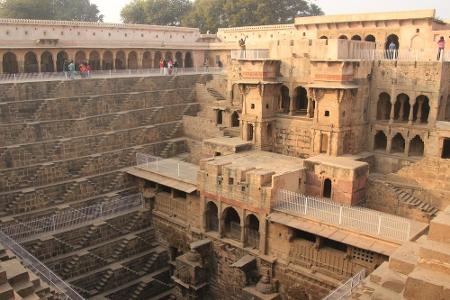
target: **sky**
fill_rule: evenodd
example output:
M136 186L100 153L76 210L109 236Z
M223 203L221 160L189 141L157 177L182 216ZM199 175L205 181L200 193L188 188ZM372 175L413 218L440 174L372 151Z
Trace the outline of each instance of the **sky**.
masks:
M312 0L316 3L329 15L334 14L345 14L371 12L395 11L402 10L426 9L433 8L437 10L437 17L450 20L450 0L365 0ZM121 22L120 13L123 6L130 2L130 0L91 0L91 2L97 4L101 12L105 16L104 21L107 22Z

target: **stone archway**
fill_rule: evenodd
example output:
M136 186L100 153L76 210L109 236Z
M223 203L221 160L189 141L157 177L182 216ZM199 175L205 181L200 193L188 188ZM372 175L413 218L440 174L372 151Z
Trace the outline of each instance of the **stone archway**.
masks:
M36 54L34 52L30 51L26 53L24 59L24 72L27 73L38 73L39 71L39 67Z
M376 39L374 35L370 34L365 37L365 41L370 42L376 42Z
M245 227L246 245L247 246L258 249L259 247L259 242L260 238L259 231L260 224L259 219L253 214L251 214L246 217Z
M240 241L241 237L241 227L240 223L241 223L240 217L236 210L232 207L227 207L223 212L222 217L224 225L223 230L225 237L239 241Z
M343 40L348 40L348 37L345 35L341 35L337 38Z
M327 178L326 178L323 183L323 191L322 196L325 198L331 198L332 194L332 183L331 179Z
M148 69L152 68L152 62L151 53L150 51L146 51L143 53L142 64L142 68L144 69Z
M19 72L18 65L17 57L14 53L10 52L8 52L3 55L3 60L2 65L3 69L3 73L10 74L15 74Z
M183 55L182 53L178 51L177 53L176 51L175 58L175 59L178 65L178 68L183 68Z
M117 70L121 70L126 68L126 62L125 53L123 51L119 51L116 53L115 62L115 69Z
M155 52L154 61L154 68L160 68L160 61L162 57L162 55L160 51L156 51L158 52Z
M53 55L48 51L44 51L41 55L41 72L55 72L54 66L54 62Z
M102 64L102 69L105 70L110 70L114 69L114 63L113 56L112 52L108 50L103 53Z
M77 66L81 64L86 62L87 58L86 60L86 55L84 51L78 51L75 56L75 61L74 61Z
M413 121L415 121L423 123L428 123L428 119L430 110L429 99L427 96L421 95L416 98L416 101L413 107Z
M191 52L186 52L184 62L184 67L187 68L192 68L194 67L193 62L192 56Z
M280 90L280 112L285 114L289 113L290 105L290 100L291 102L289 89L287 86L283 85Z
M379 95L379 96L377 104L377 114L376 119L379 120L389 120L390 118L391 106L392 106L391 102L391 98L389 94L388 94L384 92Z
M374 137L374 150L386 151L387 145L387 137L386 135L382 130L378 131Z
M398 36L394 34L390 34L386 39L385 46L385 50L388 50L391 43L392 41L395 45L397 50L398 50L400 45L399 42L399 38Z
M402 93L397 96L397 99L394 108L394 120L401 121L408 121L410 109L411 109L409 102L409 96L403 93Z
M306 115L307 114L308 102L308 98L307 91L304 87L300 86L296 88L296 102L295 104L296 114L302 115Z
M171 51L167 51L164 56L164 59L168 61L171 60L173 60L173 55Z
M64 71L64 67L65 65L68 61L68 55L65 51L61 51L57 53L56 64L57 72L61 72Z
M209 201L206 206L205 213L205 230L208 231L214 231L218 232L219 230L218 212L218 208L216 204L214 202L210 201Z
M424 143L422 139L419 135L416 135L410 142L408 155L411 156L415 156L422 157L424 154Z
M231 116L231 126L234 127L238 127L240 126L239 115L236 111L234 111Z
M89 65L91 66L91 70L99 70L101 69L101 65L100 54L96 51L91 51L89 55Z
M405 140L403 137L401 133L397 133L393 138L392 140L391 153L403 154L405 151Z
M361 41L362 40L361 36L357 35L353 35L351 38L351 40L356 41Z
M128 62L127 60L128 69L138 69L138 64L137 53L135 51L131 51L128 55Z

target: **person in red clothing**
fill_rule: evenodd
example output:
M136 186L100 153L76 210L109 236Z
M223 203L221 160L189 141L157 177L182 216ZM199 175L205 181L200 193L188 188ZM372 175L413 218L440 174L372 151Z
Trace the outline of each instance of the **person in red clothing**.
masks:
M438 49L437 60L441 60L442 56L443 57L445 46L445 40L443 36L442 35L437 43L438 47Z

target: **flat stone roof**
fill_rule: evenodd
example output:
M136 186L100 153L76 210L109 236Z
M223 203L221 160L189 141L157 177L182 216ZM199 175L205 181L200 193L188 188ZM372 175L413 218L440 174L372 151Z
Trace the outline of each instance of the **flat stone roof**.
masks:
M232 147L236 147L249 145L253 144L251 142L245 141L237 137L219 137L217 138L213 138L205 140L204 139L204 143L209 143L214 144L227 146Z
M352 14L330 15L317 16L305 17L297 17L295 20L295 25L312 25L316 24L339 23L364 22L375 21L396 20L419 19L435 19L435 9L429 9L427 10L416 10L406 11L388 12L370 13Z
M254 172L260 171L273 172L276 174L281 174L299 170L303 168L303 159L283 155L266 151L252 150L254 151L249 151L222 156L218 156L211 158L206 163L210 165L226 165L227 168L236 169L255 169Z
M348 157L333 157L328 155L322 154L309 158L305 160L307 162L318 163L322 164L336 167L344 169L348 169L352 170L368 166L367 162L358 161Z

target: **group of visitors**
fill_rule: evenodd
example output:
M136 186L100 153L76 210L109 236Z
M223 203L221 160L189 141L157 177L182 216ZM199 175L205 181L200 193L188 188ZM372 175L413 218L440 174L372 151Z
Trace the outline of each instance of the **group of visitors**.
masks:
M389 59L396 59L398 54L397 46L395 42L393 41L391 41L388 46L388 48L387 55ZM439 61L444 58L443 57L445 48L445 40L443 36L441 36L437 43L438 48L437 59Z
M91 75L91 67L88 62L82 63L77 66L76 65L73 60L65 60L64 64L63 69L65 76L66 79L75 79L77 74L79 74L81 78L89 78Z
M173 60L169 58L168 60L161 58L159 63L160 69L160 74L165 76L169 75L173 75L178 73L178 64L177 60Z

